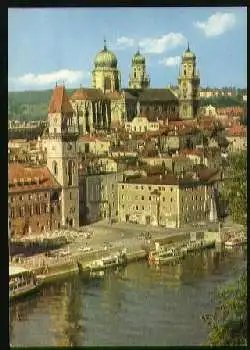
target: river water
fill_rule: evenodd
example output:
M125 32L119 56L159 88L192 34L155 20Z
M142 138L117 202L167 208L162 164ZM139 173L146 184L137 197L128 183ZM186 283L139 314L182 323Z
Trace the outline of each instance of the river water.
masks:
M238 277L240 273L246 266L246 250L242 248L224 251L212 250L187 257L179 266L165 266L157 269L144 262L130 264L123 270L115 272L108 272L104 277L87 281L77 275L66 280L54 283L45 287L38 294L11 306L10 311L10 343L14 346L89 346L112 345L116 346L129 345L147 346L158 345L200 345L205 341L208 331L206 325L200 318L202 314L213 310L215 304L213 299L216 288L226 285Z

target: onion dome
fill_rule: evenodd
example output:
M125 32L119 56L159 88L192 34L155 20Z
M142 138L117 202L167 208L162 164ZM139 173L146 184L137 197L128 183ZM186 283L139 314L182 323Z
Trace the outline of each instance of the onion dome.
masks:
M189 43L188 42L188 47L185 51L183 57L186 58L196 58L195 54L191 51L189 47Z
M108 50L106 44L106 40L104 40L104 46L103 50L99 52L96 56L94 61L95 67L96 68L117 68L117 60L116 56L112 51Z
M132 63L135 64L145 64L145 57L141 55L139 49L138 50L135 54L132 59Z

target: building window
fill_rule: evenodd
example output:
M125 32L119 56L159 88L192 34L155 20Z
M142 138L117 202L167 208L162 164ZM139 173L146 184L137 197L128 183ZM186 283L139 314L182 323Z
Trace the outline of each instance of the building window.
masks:
M122 185L122 189L124 189L124 185Z
M32 195L30 194L28 197L29 201L30 200L32 199Z
M53 161L52 166L53 171L54 175L57 175L58 173L58 169L57 162L55 161Z
M162 197L163 202L165 202L165 197Z
M138 206L136 206L136 210L138 210Z
M173 188L170 188L171 193L173 190Z
M111 79L108 77L107 76L104 80L104 90L110 90L111 88Z
M68 185L71 186L72 186L73 182L73 170L74 164L72 160L69 160L68 163Z
M22 201L23 200L23 196L19 196L19 200Z
M141 199L144 200L144 196L142 196Z
M170 201L172 202L173 200L171 197Z
M144 206L142 206L142 210L144 210Z
M72 193L70 191L69 196L70 200L72 200Z
M151 186L150 186L148 188L151 192Z
M151 196L149 196L149 200L151 201Z

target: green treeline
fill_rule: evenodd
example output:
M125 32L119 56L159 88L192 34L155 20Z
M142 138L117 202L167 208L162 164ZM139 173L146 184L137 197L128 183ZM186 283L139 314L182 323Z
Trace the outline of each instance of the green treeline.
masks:
M29 121L30 120L46 120L48 112L48 106L51 98L52 90L42 90L38 91L8 92L8 119L11 120ZM239 95L235 97L219 97L205 98L200 100L201 106L210 105L210 104L216 107L244 106L245 105L242 99L242 95ZM67 89L68 96L71 96L76 89Z
M51 98L52 90L42 90L40 91L34 91L12 92L8 92L8 119L11 120L29 121L30 120L46 120L48 113L48 106ZM71 96L76 89L66 89L68 96Z
M232 107L238 107L236 106L242 107L244 106L244 102L242 98L242 95L238 95L234 97L221 96L208 98L201 98L200 101L200 105L203 106L211 105L217 108Z

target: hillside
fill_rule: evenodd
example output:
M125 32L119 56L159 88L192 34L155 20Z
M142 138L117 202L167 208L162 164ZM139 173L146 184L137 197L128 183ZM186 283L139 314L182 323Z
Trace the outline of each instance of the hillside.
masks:
M23 121L36 120L46 120L48 112L48 106L51 98L52 90L42 90L38 91L11 92L8 93L8 120L19 120ZM240 96L234 97L216 97L204 99L201 99L201 106L208 105L212 105L218 107L243 106L242 96L238 95ZM66 89L68 96L71 96L76 89Z
M21 120L25 121L32 120L46 120L48 113L48 106L51 98L52 90L43 90L39 91L34 91L12 92L8 92L8 120ZM70 97L75 90L76 89L67 89L67 93Z

